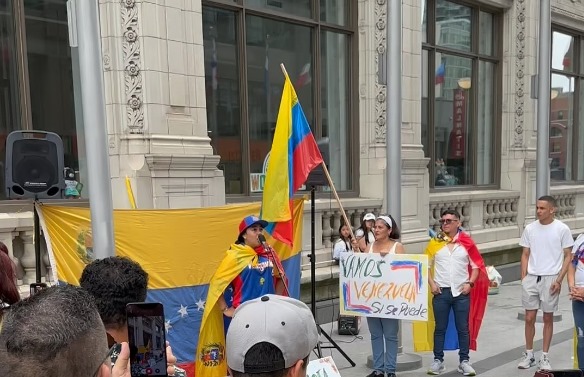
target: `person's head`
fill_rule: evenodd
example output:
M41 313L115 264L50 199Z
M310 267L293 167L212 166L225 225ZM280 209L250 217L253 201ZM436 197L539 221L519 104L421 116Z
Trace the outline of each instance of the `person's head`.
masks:
M244 218L241 222L239 226L239 234L236 243L238 244L247 245L253 248L260 246L261 244L258 237L263 231L267 227L268 223L263 220L261 220L256 216L251 215Z
M110 334L117 342L126 341L127 333L127 325L126 304L133 302L142 302L146 299L148 280L148 275L139 264L128 258L115 256L92 262L86 266L80 279L80 284L94 299L103 323Z
M3 309L14 304L20 300L20 297L18 289L16 285L16 277L14 264L10 258L7 247L4 243L0 242L0 320L2 317Z
M5 313L0 338L0 376L34 377L39 376L51 377L74 376L110 376L111 362L107 359L108 353L106 332L92 297L81 288L68 285L47 288L32 296L15 304Z
M400 232L396 222L391 215L381 215L376 218L374 229L374 235L376 240L380 240L389 239L398 240L400 237Z
M227 363L232 377L306 377L306 369L309 355L317 344L319 335L311 310L302 302L289 297L274 295L268 295L248 301L238 307L227 331L226 342Z
M342 240L347 241L350 239L350 227L346 224L341 224L341 226L339 228L339 235Z
M363 218L363 220L361 224L361 229L366 232L368 231L372 231L375 223L376 218L374 214L372 213L366 213Z
M537 200L536 207L536 214L539 221L545 224L552 221L557 208L557 204L555 198L551 196L542 196Z
M441 219L439 220L442 231L449 235L453 236L457 233L461 225L461 217L458 211L453 209L448 209L443 211L441 215Z

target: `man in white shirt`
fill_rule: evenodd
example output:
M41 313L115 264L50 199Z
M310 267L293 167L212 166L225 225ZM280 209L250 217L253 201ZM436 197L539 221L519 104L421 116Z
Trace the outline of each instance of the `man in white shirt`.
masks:
M475 244L466 233L460 231L460 214L455 210L447 210L442 213L440 221L443 237L448 240L435 254L430 262L433 264L433 276L428 280L433 295L432 304L435 323L433 352L434 360L429 369L427 374L438 375L445 371L444 360L444 351L445 337L451 309L454 313L455 325L458 333L459 351L459 362L458 371L465 376L473 376L477 374L469 362L469 351L471 340L471 335L469 329L469 314L471 310L471 292L479 276L479 267L475 261L484 265ZM472 251L472 256L468 253Z
M537 220L526 226L519 244L523 249L521 260L522 303L525 310L525 332L526 350L518 365L518 369L527 369L536 365L533 350L533 342L535 334L535 322L538 309L542 309L544 322L543 335L543 351L539 361L539 369L551 370L548 354L553 334L553 313L558 310L558 304L562 281L567 272L571 258L571 249L574 243L572 235L568 226L554 217L557 207L555 199L551 196L542 196L537 200L536 209Z

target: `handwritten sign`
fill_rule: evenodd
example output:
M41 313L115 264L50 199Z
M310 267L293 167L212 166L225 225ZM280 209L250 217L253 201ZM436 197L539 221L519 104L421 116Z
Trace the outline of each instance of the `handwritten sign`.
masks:
M323 358L309 362L307 369L306 377L341 377L332 357L328 356Z
M342 314L363 316L426 321L428 320L428 262L426 255L399 254L382 256L377 253L341 253L339 278L340 284L340 309Z

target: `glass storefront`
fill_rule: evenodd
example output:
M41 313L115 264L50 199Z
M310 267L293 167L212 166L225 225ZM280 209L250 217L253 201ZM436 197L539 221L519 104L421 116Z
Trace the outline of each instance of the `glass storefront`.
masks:
M461 2L442 0L422 0L422 28L423 40L422 63L422 142L426 156L431 158L429 167L431 187L496 185L495 168L497 158L495 133L500 105L496 102L497 92L498 68L500 61L496 35L498 14L478 6L471 6Z
M351 51L354 29L350 17L349 2L324 0L319 2L286 0L268 1L245 0L234 7L226 7L211 1L203 2L203 21L208 129L215 152L221 156L220 168L224 171L227 195L259 195L263 189L264 171L276 124L284 78L279 64L284 64L295 88L301 105L316 138L328 137L330 141L330 170L337 189L341 191L353 190L353 159L358 129L351 129L351 119L356 113L356 99L351 100L353 80L351 70L352 62Z
M5 143L7 135L13 130L35 130L55 132L63 139L65 167L79 173L80 167L80 140L77 130L75 118L75 107L72 59L72 52L69 45L66 0L9 0L0 2L0 48L2 52L0 63L1 84L0 129L0 153L2 184L0 191L0 198L5 199L4 181ZM83 182L85 178L83 174L77 173L77 180Z

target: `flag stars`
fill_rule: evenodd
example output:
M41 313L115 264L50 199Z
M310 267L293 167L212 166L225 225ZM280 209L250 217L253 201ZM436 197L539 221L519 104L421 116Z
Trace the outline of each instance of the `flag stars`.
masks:
M188 316L187 307L181 304L180 307L180 308L177 312L180 314L181 318L187 317Z
M172 324L171 326L170 320L167 320L165 323L165 328L167 334L171 328L172 330Z
M199 299L197 303L196 301L197 310L199 311L203 311L205 307L205 301L204 301L201 299Z

